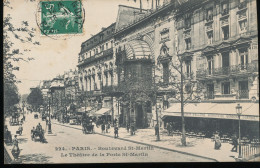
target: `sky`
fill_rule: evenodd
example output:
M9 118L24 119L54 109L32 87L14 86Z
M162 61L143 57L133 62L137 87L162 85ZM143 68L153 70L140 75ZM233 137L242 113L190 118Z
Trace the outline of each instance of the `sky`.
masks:
M84 33L80 35L72 37L66 40L61 39L59 40L55 40L49 37L40 35L40 31L36 22L38 0L10 0L10 3L13 9L5 8L4 11L4 16L10 14L13 19L12 20L13 25L18 27L22 21L28 21L30 26L36 29L35 40L39 41L41 45L37 46L30 44L22 44L16 41L14 45L21 49L29 48L31 51L26 53L25 57L33 57L35 60L28 62L19 62L18 65L21 69L15 73L16 77L22 82L17 85L20 94L28 94L31 87L36 87L43 80L50 80L59 74L63 74L66 71L77 68L78 54L80 50L81 43L85 41L93 35L98 33L102 28L110 25L116 21L118 10L118 5L124 5L136 7L139 7L139 0L135 3L134 0L82 0L83 7L85 10L85 21L83 28ZM146 0L143 0L143 8L148 8L151 3Z

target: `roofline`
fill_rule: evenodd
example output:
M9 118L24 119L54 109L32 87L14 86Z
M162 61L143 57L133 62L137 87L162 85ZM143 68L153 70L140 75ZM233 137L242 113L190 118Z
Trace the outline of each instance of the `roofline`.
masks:
M107 27L103 30L102 30L88 39L86 41L82 42L81 46L87 42L94 38L98 35L105 31L109 28L113 26L115 26L116 22L113 23Z
M120 8L120 6L134 9L140 10L140 8L133 7L131 6L123 5L119 5ZM148 9L147 9L143 9L141 10L148 11Z

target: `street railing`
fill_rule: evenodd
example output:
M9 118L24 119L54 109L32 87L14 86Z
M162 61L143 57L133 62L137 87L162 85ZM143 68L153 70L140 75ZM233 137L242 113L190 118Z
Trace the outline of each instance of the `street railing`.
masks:
M259 156L260 154L260 146L258 143L257 145L253 144L242 144L241 147L241 155L243 159L249 158L253 156Z

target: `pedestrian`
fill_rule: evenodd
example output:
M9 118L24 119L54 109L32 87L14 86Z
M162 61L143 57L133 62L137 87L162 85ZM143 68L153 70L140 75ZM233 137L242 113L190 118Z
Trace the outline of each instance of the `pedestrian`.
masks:
M33 127L33 129L31 131L31 139L33 140L35 133L35 127Z
M18 129L19 135L21 135L23 130L22 124L21 123Z
M105 133L105 124L103 122L101 126L102 133Z
M14 138L13 143L13 147L11 152L15 159L18 159L18 157L20 153L20 148L19 150L17 135L15 135Z
M217 150L219 150L221 146L221 143L219 134L218 132L215 136L215 147L213 147Z
M158 135L159 133L159 127L157 123L155 126L155 135Z
M131 135L135 135L135 128L133 123L132 122L130 130L131 134Z
M108 121L108 124L106 126L106 133L108 133L110 128L110 123Z
M118 127L119 126L115 125L114 130L114 137L117 138L118 138Z
M167 127L168 136L170 136L171 132L170 131L171 127L170 129L171 125L170 123L167 123L166 129Z
M126 127L127 131L128 134L129 132L130 127L129 122Z
M237 152L238 140L235 134L232 138L232 142L233 148L230 150L233 152Z

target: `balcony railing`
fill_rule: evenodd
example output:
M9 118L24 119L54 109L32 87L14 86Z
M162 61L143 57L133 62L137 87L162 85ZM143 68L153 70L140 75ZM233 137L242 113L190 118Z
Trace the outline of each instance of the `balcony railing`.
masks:
M208 77L225 75L236 74L244 73L257 72L258 70L258 62L253 62L251 63L239 65L236 65L225 67L216 68L211 70L207 69L205 70L201 70L197 71L196 76L198 78L204 78Z
M238 90L238 93L239 99L248 99L249 97L249 90Z
M90 57L85 59L84 62L85 63L89 63L97 59L98 58L106 57L107 56L112 55L113 51L113 48L111 48L104 51L101 51L101 52L94 55Z

